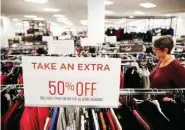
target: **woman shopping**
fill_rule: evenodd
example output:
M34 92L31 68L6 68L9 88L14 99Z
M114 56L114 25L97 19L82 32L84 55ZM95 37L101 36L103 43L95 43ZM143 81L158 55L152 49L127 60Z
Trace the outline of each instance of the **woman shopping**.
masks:
M172 37L168 36L165 36L155 40L154 45L154 51L156 55L159 59L159 62L155 69L151 72L150 77L150 87L153 88L162 88L160 89L169 88L185 88L185 69L178 60L175 59L174 56L171 55L171 52L174 46L174 43Z

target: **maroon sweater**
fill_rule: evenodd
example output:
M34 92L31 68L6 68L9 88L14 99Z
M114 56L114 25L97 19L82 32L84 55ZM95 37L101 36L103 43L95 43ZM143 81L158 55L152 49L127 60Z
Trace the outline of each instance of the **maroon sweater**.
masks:
M185 68L181 65L179 61L175 60L173 61L168 65L164 67L160 68L158 63L157 67L151 72L150 77L150 87L153 88L185 88Z

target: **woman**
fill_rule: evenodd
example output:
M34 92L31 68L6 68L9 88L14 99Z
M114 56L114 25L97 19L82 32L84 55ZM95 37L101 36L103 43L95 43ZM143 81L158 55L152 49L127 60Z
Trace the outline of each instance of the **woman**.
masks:
M154 41L154 51L156 55L159 59L159 62L156 68L151 72L150 77L150 87L153 88L185 88L185 68L181 65L179 61L174 58L175 57L171 55L171 52L174 46L174 43L172 37L168 36L164 36L166 37L162 37Z

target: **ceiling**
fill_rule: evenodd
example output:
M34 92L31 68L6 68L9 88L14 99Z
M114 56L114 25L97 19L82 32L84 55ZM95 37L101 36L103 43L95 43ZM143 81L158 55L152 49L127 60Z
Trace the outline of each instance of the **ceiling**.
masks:
M26 19L22 16L27 15L36 15L40 17L44 17L46 20L50 20L54 22L56 22L56 18L53 17L53 14L57 14L56 13L50 12L44 12L43 9L46 8L56 8L60 9L60 12L56 12L58 13L66 15L70 21L71 21L76 25L80 25L80 20L88 19L87 18L87 0L48 0L49 2L45 4L37 4L24 2L24 0L1 0L1 13L5 15L7 15L13 18ZM107 17L119 18L132 15L134 11L141 11L145 12L147 16L163 16L166 14L185 12L185 0L110 0L114 2L114 4L105 7L108 11L109 10L116 12L115 13ZM155 8L147 9L140 6L139 5L140 3L144 3L145 2L150 2L155 4L156 6Z

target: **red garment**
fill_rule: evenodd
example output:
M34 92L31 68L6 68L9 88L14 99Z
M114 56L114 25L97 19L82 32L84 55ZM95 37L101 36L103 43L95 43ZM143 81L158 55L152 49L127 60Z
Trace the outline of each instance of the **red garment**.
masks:
M5 85L6 83L7 78L8 78L6 74L1 74L0 78L1 76L1 85Z
M121 35L121 34L120 30L118 30L120 29L116 30L116 35L119 39Z
M124 75L122 71L120 74L120 89L124 88Z
M24 110L20 123L20 126L21 130L42 130L44 129L44 125L47 117L48 117L49 113L49 108L43 107L26 107Z
M1 121L2 123L9 112L10 112L13 107L14 107L15 103L13 102L6 113L5 114L1 119Z
M18 84L23 84L23 76L21 74L18 78Z
M111 127L111 130L116 130L111 116L111 112L108 110L106 113L109 123Z
M3 121L3 125L4 129L2 130L7 130L7 126L10 119L12 115L15 111L18 106L19 103L18 100L16 100L14 105L13 106L10 110L11 111L7 112L7 114L4 119Z
M45 122L47 118L49 115L49 108L47 107L38 107L37 109L38 113L38 117L40 130L43 130L44 128Z
M148 123L144 121L144 120L139 114L136 110L133 110L132 112L135 117L136 117L139 122L145 129L146 130L150 130L150 126L147 124Z
M164 67L160 68L159 65L161 64L158 64L156 68L151 72L150 77L150 82L151 88L185 88L185 68L181 65L179 61L175 60L173 61L168 65Z
M39 127L38 121L37 120L37 116L38 116L36 112L37 112L37 109L33 107L25 107L23 114L20 121L20 130L40 130Z

